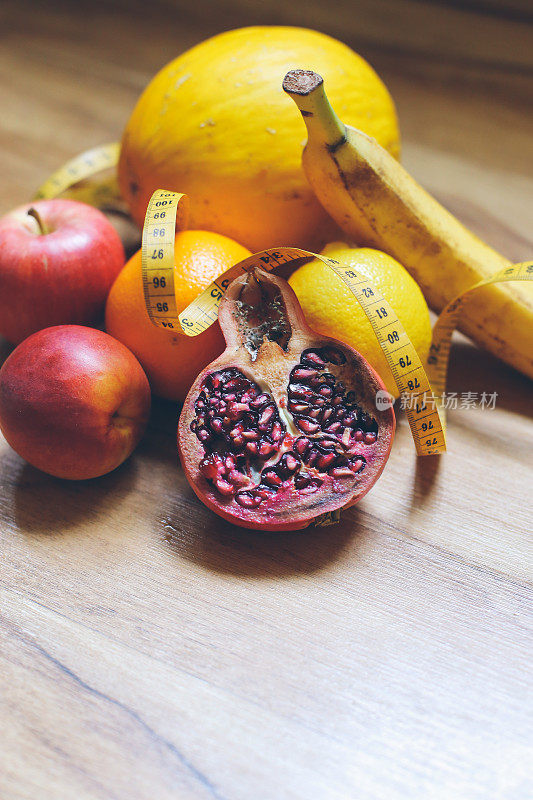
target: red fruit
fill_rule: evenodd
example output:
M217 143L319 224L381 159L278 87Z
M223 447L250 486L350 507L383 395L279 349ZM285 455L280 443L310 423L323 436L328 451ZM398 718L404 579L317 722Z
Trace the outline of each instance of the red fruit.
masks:
M142 436L148 417L150 405L150 393L148 381L137 359L126 347L107 334L94 329L78 326L57 326L40 331L29 337L14 350L0 370L0 427L7 441L19 455L34 466L56 477L74 479L93 478L108 472L123 462L130 454Z
M340 342L316 334L307 326L294 292L284 280L258 269L236 279L229 287L220 305L219 322L227 343L226 350L198 376L185 401L179 421L178 442L184 471L197 496L220 516L242 527L276 531L303 529L319 514L355 504L377 480L388 458L396 426L393 409L377 410L375 402L376 392L385 388L378 376L359 353ZM221 403L227 403L230 424L221 426L219 419L205 416L205 407L219 408ZM226 468L225 460L229 454L231 462Z
M88 325L94 323L103 312L108 293L114 280L124 265L125 255L121 240L112 225L100 211L83 203L70 200L57 199L40 201L17 208L0 219L0 333L15 345L34 332L52 326L69 323ZM28 212L37 212L38 220Z

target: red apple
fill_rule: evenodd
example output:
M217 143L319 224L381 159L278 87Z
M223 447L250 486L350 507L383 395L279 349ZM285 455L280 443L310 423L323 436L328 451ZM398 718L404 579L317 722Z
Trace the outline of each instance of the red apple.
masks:
M87 327L67 325L48 328L31 335L12 352L0 370L0 428L11 447L30 464L56 477L72 479L85 479L99 476L113 470L129 456L142 436L150 410L150 389L145 373L136 358L126 347L104 332Z
M92 324L102 312L110 287L125 262L124 246L114 228L101 212L86 204L70 200L57 199L41 201L19 207L0 219L0 332L10 343L19 343L29 335L45 327L67 323Z

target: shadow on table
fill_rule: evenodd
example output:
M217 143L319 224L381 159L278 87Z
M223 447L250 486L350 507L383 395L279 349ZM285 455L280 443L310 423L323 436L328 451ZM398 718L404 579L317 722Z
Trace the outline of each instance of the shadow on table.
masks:
M179 502L162 519L163 536L170 549L177 555L210 570L245 577L281 577L300 573L306 574L315 572L325 568L350 550L358 547L362 540L362 530L357 509L351 509L345 512L339 524L323 528L312 527L299 531L273 533L239 528L217 517L212 513L190 492L190 496L181 497ZM182 492L187 495L185 487Z
M496 393L496 407L528 416L533 416L533 381L487 352L474 346L465 337L458 335L454 340L450 359L447 392L458 392L459 404L462 392L475 392L479 401L483 391L488 395Z
M135 483L136 467L134 458L130 458L125 463L109 474L92 480L70 481L54 478L26 464L15 479L13 491L13 522L17 529L28 534L61 535L84 522L101 516L102 509L115 505L128 493Z

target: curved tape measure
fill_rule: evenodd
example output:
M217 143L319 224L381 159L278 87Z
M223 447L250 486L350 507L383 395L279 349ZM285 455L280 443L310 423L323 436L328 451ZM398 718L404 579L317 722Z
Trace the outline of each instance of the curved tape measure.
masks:
M176 310L173 280L174 250L174 234L172 226L176 210L184 201L184 196L176 193L159 190L153 194L148 207L143 238L142 263L143 283L147 308L152 321L160 327L173 328L179 326L187 336L197 336L217 320L219 304L229 283L240 274L253 267L269 270L302 258L317 258L335 272L347 285L365 312L386 357L400 392L409 392L413 398L413 407L406 411L418 455L429 455L444 452L446 448L444 431L437 408L429 409L423 399L432 395L430 383L419 357L391 305L364 274L335 260L295 247L268 248L245 259L227 271L213 282L178 316ZM162 213L164 224L158 229Z
M533 280L533 261L528 261L509 266L499 271L489 278L478 282L454 299L443 309L434 326L432 336L432 341L427 362L427 372L438 400L446 390L447 375L452 335L459 321L462 310L467 303L471 294L480 288L494 283L521 280Z
M118 162L120 150L120 143L114 142L91 149L73 158L51 175L35 194L34 200L55 198L68 190L71 196L80 201L99 207L121 207L123 203L120 196L115 169ZM113 168L113 173L109 178L87 184L77 185L98 173Z

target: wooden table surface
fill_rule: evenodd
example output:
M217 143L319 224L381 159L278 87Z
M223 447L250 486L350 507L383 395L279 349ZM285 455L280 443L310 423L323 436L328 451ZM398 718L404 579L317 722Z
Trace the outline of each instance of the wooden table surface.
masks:
M178 467L175 444L176 407L156 401L148 434L132 459L108 477L88 482L60 482L30 468L0 441L0 797L4 800L363 800L518 800L529 797L532 733L528 711L529 583L531 576L531 382L457 336L449 387L453 392L498 392L496 410L458 409L449 413L449 454L417 461L406 420L400 415L397 438L385 474L361 505L345 514L339 527L285 535L250 533L220 521L197 502ZM218 29L265 18L245 2L230 2L227 20L217 21L214 3L177 4L169 22L163 3L144 6L153 26L150 42L139 6L35 4L9 1L2 6L0 66L0 212L26 200L51 171L80 150L118 137L138 94L155 71L184 48ZM531 72L517 43L525 38L521 19L505 19L506 54L499 65L486 39L496 27L490 13L480 25L471 58L454 51L448 60L409 39L403 48L393 38L380 46L371 26L344 36L379 69L397 101L404 138L404 164L466 222L512 259L531 257L532 117L526 106ZM449 32L444 23L432 38L444 49Z

